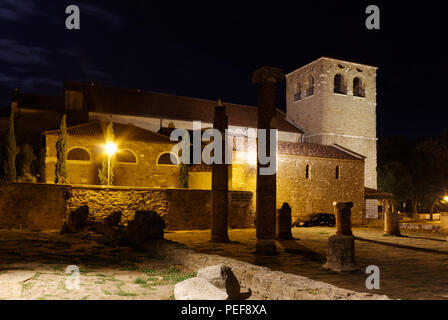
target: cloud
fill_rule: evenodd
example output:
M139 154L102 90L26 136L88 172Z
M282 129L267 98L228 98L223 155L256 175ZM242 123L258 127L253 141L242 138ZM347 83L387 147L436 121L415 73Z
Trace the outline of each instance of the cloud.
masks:
M8 88L14 88L18 87L21 90L30 92L36 90L39 86L54 87L62 87L63 82L47 77L30 77L28 76L24 78L6 74L4 73L0 73L0 84Z
M44 65L48 64L47 55L50 53L47 49L40 47L21 44L14 40L8 39L0 39L0 61L12 64L27 65L31 64L36 65L34 64Z
M30 16L39 15L40 11L37 7L36 3L32 0L2 0L0 4L0 19L8 21L21 21L25 20Z

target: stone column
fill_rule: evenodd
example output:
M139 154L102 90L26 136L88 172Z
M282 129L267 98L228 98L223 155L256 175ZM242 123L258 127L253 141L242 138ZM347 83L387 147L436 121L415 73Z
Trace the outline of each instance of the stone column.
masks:
M334 212L336 219L336 235L347 235L351 236L352 235L351 224L351 208L353 207L353 203L351 202L335 202L333 203L334 207Z
M267 254L276 254L277 250L275 242L276 234L276 175L260 175L260 168L270 166L261 164L257 156L257 176L256 199L256 235L257 239L256 252ZM258 69L253 73L252 82L257 85L258 113L258 129L266 129L266 154L269 155L277 150L270 150L270 137L269 130L275 128L276 108L276 96L277 82L283 81L284 75L281 69L270 67L263 67ZM259 152L257 142L257 155Z
M226 115L226 109L224 105L223 106L220 100L215 108L214 121L214 129L221 131L222 159L222 164L212 163L212 203L211 226L211 241L216 242L229 242L228 233L228 165L225 160L225 152L226 148L225 141L225 131L228 127L228 119Z
M291 208L288 203L284 202L281 208L277 210L276 229L276 239L279 240L292 240L294 239L292 235L291 228L292 217L291 214Z
M330 269L339 272L356 270L355 259L355 244L351 229L351 209L353 206L353 202L333 202L336 219L336 234L328 238L327 261L323 268Z
M387 201L384 220L384 234L391 236L401 236L399 224L399 216L397 212L392 212L389 202L390 201Z

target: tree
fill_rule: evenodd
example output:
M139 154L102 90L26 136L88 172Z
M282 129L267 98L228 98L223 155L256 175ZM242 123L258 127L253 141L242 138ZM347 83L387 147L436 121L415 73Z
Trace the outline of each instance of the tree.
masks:
M188 177L189 179L189 166L181 161L179 167L179 182L180 188L189 188Z
M430 213L430 219L432 219L432 215L436 206L443 197L448 187L448 143L440 136L435 138L423 140L417 145L413 159L413 168L414 183L421 196L421 200Z
M21 147L17 157L16 165L17 169L18 176L21 181L30 182L35 182L36 180L32 173L32 165L36 158L33 148L28 144L26 144Z
M15 137L14 122L14 113L12 110L11 112L9 121L9 125L7 133L6 150L6 157L4 161L4 167L5 181L12 182L16 180L16 162L17 150Z
M410 200L413 213L418 213L419 209L419 204L422 204L424 210L428 210L432 220L432 214L437 206L441 204L441 200L448 190L448 130L439 136L431 139L407 140L395 137L379 140L378 149L378 184L380 189L395 194L397 200Z
M109 170L108 165L109 155L105 152L103 156L102 162L101 169L98 170L98 174L101 186L102 185L107 185L109 180L110 185L113 185L114 174L113 171L115 163L115 156L111 154L110 161L110 168ZM113 132L113 122L110 122L107 127L106 134L106 144L109 143L113 143L115 139L115 136ZM108 180L108 174L110 169L110 176Z
M57 160L55 168L55 183L68 183L67 154L67 132L66 119L66 115L64 114L61 120L59 136L56 145L57 156Z
M46 148L44 147L42 147L39 152L37 160L37 166L36 171L37 181L40 182L45 182L46 180L46 167L45 163L46 157Z

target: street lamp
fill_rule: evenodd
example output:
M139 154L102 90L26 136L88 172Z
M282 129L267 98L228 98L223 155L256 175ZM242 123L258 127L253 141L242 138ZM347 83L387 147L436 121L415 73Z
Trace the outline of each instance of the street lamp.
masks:
M112 142L109 142L105 145L105 149L108 154L108 171L107 184L109 187L110 183L110 160L112 155L116 152L117 148L116 144Z

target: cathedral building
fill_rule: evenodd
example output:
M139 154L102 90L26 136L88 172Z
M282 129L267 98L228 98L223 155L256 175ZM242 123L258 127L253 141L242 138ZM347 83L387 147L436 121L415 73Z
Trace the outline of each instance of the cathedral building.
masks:
M374 195L377 187L376 158L376 67L322 57L286 75L286 113L278 108L275 123L278 133L277 207L281 206L283 202L288 202L292 209L293 220L316 213L333 212L333 201L352 201L354 205L352 212L353 225L361 225L366 218L376 218L378 209L377 202ZM109 87L90 83L65 82L63 96L49 97L15 91L11 106L15 114L18 143L30 143L37 147L46 147L46 179L48 183L54 183L54 168L56 160L56 143L61 115L66 114L68 121L68 167L70 183L92 185L99 184L98 174L103 152L101 148L108 123L113 122L119 150L114 169L114 185L159 188L179 188L179 162L171 162L169 156L171 148L176 142L170 141L169 134L173 128L193 130L193 121L201 121L201 129L213 128L215 101L136 90ZM244 159L229 166L229 189L234 190L247 190L256 193L256 154L245 144L239 147L237 143L233 153L234 159ZM248 141L256 138L257 107L224 102L229 124L229 130L234 139L242 137ZM202 163L189 166L189 189L211 189L211 169Z

